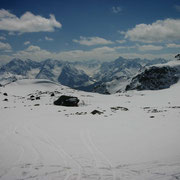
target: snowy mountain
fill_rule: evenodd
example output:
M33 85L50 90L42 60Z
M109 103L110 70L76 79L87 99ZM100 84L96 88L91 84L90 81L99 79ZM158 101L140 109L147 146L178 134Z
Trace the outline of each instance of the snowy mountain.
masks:
M54 81L57 81L58 77L61 72L62 66L66 63L62 61L53 60L49 59L47 60L45 60L42 65L39 72L36 76L35 78L38 79L46 79Z
M132 77L138 74L138 72L143 70L145 66L160 63L166 63L167 61L163 59L150 60L132 59L127 59L120 57L114 61L108 62L102 62L93 60L89 61L77 62L68 62L49 59L39 62L33 61L29 59L27 60L14 59L5 65L0 68L0 84L5 84L14 81L18 79L45 79L60 83L69 87L81 90L92 92L96 92L104 94L110 94L118 92L125 90L127 85L131 82Z
M145 70L134 77L133 76L132 80L129 85L126 86L126 90L135 90L133 89L140 90L157 90L169 88L172 85L178 82L180 78L180 62L178 61L171 62L163 65L161 65L151 66L145 69Z
M26 79L18 80L0 88L0 179L5 180L24 179L41 180L62 180L66 179L93 180L97 179L120 180L175 180L180 179L180 143L179 139L180 135L180 101L179 97L180 87L179 83L160 91L131 91L109 95L78 91L45 79L33 80ZM76 96L80 101L77 107L56 106L52 103L62 95ZM93 112L100 112L93 115Z
M102 64L100 70L94 77L100 81L94 86L93 91L96 92L110 94L118 92L125 91L126 87L130 82L132 77L134 77L140 71L141 71L147 66L161 63L162 64L166 63L169 61L162 59L157 59L151 60L143 59L126 59L122 57L120 57L114 61L110 62L106 62Z
M0 84L6 84L18 80L16 79L31 78L35 78L36 75L39 71L43 63L44 62L38 62L30 60L29 59L24 61L20 59L13 59L8 63L4 65L0 68Z
M62 69L59 77L58 78L58 82L59 82L63 85L70 86L68 87L76 88L76 87L84 85L85 86L90 84L91 82L90 78L83 70L79 70L72 66L72 65L67 64L65 65L64 65Z
M78 86L79 85L89 85L90 82L88 82L90 78L89 77L83 70L79 70L75 67L77 64L74 67L72 63L68 63L63 61L52 60L50 59L39 62L37 62L30 60L25 60L25 61L18 59L14 59L8 63L0 68L0 74L1 80L0 78L1 84L6 78L6 80L12 78L13 80L15 76L16 79L21 79L25 78L30 79L47 79L55 82L59 82L65 85L67 85L74 88Z
M0 68L0 74L2 75L3 73L7 73L7 72L12 74L17 75L27 76L30 71L35 69L39 69L42 65L43 62L38 62L30 60L29 59L24 61L20 59L14 59L12 60L8 63Z

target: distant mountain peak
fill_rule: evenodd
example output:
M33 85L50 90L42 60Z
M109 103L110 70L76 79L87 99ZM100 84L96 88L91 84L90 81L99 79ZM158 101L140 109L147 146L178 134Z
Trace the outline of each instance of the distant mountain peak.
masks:
M30 59L22 60L18 58L14 58L9 62L1 67L0 68L0 72L1 76L0 81L4 79L11 81L20 78L41 79L45 79L60 83L69 87L88 91L92 91L100 93L114 93L118 91L124 91L126 86L130 83L131 79L138 74L142 73L147 66L151 66L157 64L167 63L167 60L163 59L148 60L146 59L143 60L138 58L132 59L127 59L121 56L114 61L106 62L101 62L96 60L88 61L66 62L68 61L50 59L46 59L42 61L34 61Z

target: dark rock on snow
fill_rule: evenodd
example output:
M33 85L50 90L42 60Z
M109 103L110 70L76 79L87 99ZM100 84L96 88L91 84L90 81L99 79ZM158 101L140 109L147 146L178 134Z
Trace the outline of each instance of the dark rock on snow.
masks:
M96 110L94 110L90 113L94 115L96 114L100 114L99 115L103 113L103 112Z
M61 96L60 96L58 100L54 101L54 105L65 106L78 106L79 99L76 97L63 95Z
M53 93L51 93L51 97L55 96L55 94Z
M30 99L35 98L35 97L36 96L32 95L31 94Z
M36 100L40 100L40 97L38 96L37 95Z
M35 96L33 95L32 94L29 98L29 100L34 101L35 100Z

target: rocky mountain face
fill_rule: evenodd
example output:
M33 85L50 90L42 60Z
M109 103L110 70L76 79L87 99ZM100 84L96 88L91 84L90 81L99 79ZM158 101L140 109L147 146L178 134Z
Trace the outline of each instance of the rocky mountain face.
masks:
M126 59L121 57L111 62L106 62L102 64L99 71L95 76L95 77L99 82L96 86L95 84L94 91L96 92L103 93L105 92L110 93L114 93L117 91L119 84L123 84L128 81L130 77L134 76L143 66L140 64L142 63L140 59Z
M24 61L20 59L13 59L8 63L0 67L0 82L1 84L5 84L16 80L17 79L29 78L36 79L47 79L52 81L62 83L60 84L79 89L77 88L80 86L87 86L95 82L92 79L91 75L85 73L83 69L87 69L91 71L91 74L93 74L93 70L97 68L97 62L93 61L86 64L82 62L74 62L72 63L63 61L59 61L50 59L39 62L34 61L30 60L29 59Z
M8 63L0 67L0 84L4 84L21 79L27 78L30 79L47 79L56 82L58 82L69 87L81 90L101 93L108 94L128 90L135 88L138 89L139 88L144 88L142 81L145 83L140 76L146 76L144 75L140 75L140 72L146 74L150 79L154 77L149 76L149 74L157 74L158 69L151 70L148 75L146 66L158 64L167 63L167 61L163 59L150 60L132 59L127 59L120 57L114 61L108 62L100 62L95 60L79 62L69 62L49 59L39 62L33 61L29 59L28 60L14 59ZM142 83L142 87L140 87L136 88L136 86L139 82ZM177 79L170 79L174 82ZM149 87L146 85L147 89Z
M19 59L14 59L12 60L8 63L0 68L0 75L2 75L4 73L11 73L15 75L19 75L26 76L29 70L30 72L33 69L40 68L42 66L42 62L38 62L34 61L28 59L28 60L23 61Z
M58 82L59 82L64 85L68 86L72 88L78 88L80 86L85 85L83 86L89 85L90 81L90 77L82 70L79 70L72 66L72 65L67 64L63 66L60 74L58 78Z
M3 85L16 81L17 79L30 78L35 78L34 73L36 74L36 71L39 71L43 63L44 62L39 62L33 61L29 59L24 61L20 59L13 59L8 63L0 67L0 84L4 84Z
M61 72L62 67L65 62L61 61L53 60L49 59L44 61L43 62L40 68L38 73L37 74L35 78L38 79L48 79L52 81L57 81L57 79L59 75Z
M93 91L95 92L109 94L118 92L122 92L126 90L126 86L131 82L132 78L138 74L139 72L143 72L147 66L159 64L164 64L168 62L167 60L163 59L156 59L152 60L144 59L143 60L138 58L134 59L126 59L122 57L117 58L115 61L102 63L102 64L99 71L95 76L96 79L98 79L98 83L94 84Z
M180 78L180 63L175 63L177 64L167 64L163 66L151 66L146 69L145 70L134 77L133 76L132 80L129 85L126 86L126 91L131 90L157 90L169 88L172 85L178 82Z

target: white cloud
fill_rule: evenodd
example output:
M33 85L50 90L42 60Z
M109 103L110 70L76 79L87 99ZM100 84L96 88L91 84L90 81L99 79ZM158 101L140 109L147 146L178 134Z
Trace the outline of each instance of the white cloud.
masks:
M26 51L31 52L40 51L42 49L38 46L30 45L32 46L29 46L26 50Z
M166 19L164 20L159 20L151 24L141 24L137 25L132 29L128 30L125 34L125 38L127 38L131 40L132 41L137 41L149 43L155 42L170 41L175 41L180 40L180 19Z
M1 9L0 12L0 19L3 18L16 18L16 16L12 14L8 11L4 9Z
M95 48L93 49L88 51L80 50L67 51L61 52L57 54L58 59L63 59L69 61L87 60L91 60L93 59L105 61L110 60L116 59L118 56L114 48L110 48L105 46L100 48Z
M0 30L4 30L6 31L23 33L30 32L42 32L40 31L47 32L51 32L55 30L55 28L61 28L62 26L60 22L56 21L55 16L51 14L49 19L41 16L39 15L34 15L33 13L29 12L24 13L21 17L18 17L15 15L6 10L2 9L0 11Z
M121 44L126 43L126 40L116 40L116 42Z
M30 41L26 41L25 43L24 41L24 45L29 45L30 43Z
M113 52L116 50L114 48L110 48L110 47L105 46L103 47L95 48L92 50L91 51L95 52L99 52L106 53Z
M122 11L122 8L118 6L113 6L112 8L112 12L116 14L117 14Z
M180 48L180 44L177 44L173 43L171 44L170 44L165 45L169 48Z
M8 35L12 36L16 35L16 33L11 31L11 32L8 33Z
M44 60L49 58L53 59L69 61L77 61L82 60L80 61L88 60L97 59L95 60L107 61L114 60L120 56L127 58L140 58L145 59L143 58L150 59L159 58L172 59L174 58L174 54L159 54L161 53L155 54L150 54L143 51L141 53L123 52L118 52L118 49L121 49L121 46L113 47L113 48L105 46L104 47L94 48L90 50L74 50L58 52L59 53L52 52L42 49L38 46L37 46L32 45L27 48L21 51L14 53L10 56L4 55L0 55L0 63L4 63L14 58L27 59L31 59L37 61L39 61ZM132 46L128 48L137 48L137 46ZM127 48L129 47L124 47Z
M102 45L113 44L113 42L109 40L103 39L105 38L95 37L86 37L80 36L80 40L73 39L73 42L78 43L82 45L90 46L97 45Z
M117 32L122 35L125 35L126 33L127 32L123 31L118 30Z
M0 55L0 66L8 62L13 59L13 57L8 55Z
M0 36L0 40L6 40L6 37L2 36Z
M24 60L29 58L30 59L37 61L46 60L44 59L50 58L54 59L61 60L61 59L69 61L90 60L95 59L103 61L109 61L114 60L120 56L124 57L125 58L132 58L151 59L159 58L170 59L174 59L174 54L154 54L142 53L144 54L136 53L118 53L114 51L108 53L102 54L104 53L94 54L94 50L90 51L84 51L80 50L68 51L61 52L56 54L57 53L52 53L41 49L40 51L34 52L20 51L15 54L11 55L13 56L5 55L0 55L0 65L8 62L14 58L16 57L17 58L24 59ZM98 52L95 49L96 53Z
M49 41L53 41L53 39L49 37L45 36L45 40Z
M122 49L130 50L133 49L138 49L140 51L157 51L163 49L163 46L149 45L143 45L135 44L137 45L125 46L117 46L113 48L117 50Z
M90 50L74 50L58 52L58 53L48 51L40 48L40 47L32 45L22 51L20 51L12 55L12 58L29 59L36 60L34 61L39 61L50 58L53 59L69 61L90 60L94 59L103 61L107 61L114 60L120 56L122 56L128 58L140 58L144 59L145 58L149 59L160 58L170 59L174 58L174 54L153 54L147 53L144 51L141 53L123 52L125 53L119 52L118 53L118 49L121 49L121 46L113 47L113 48L105 46L103 47L94 48ZM132 46L128 47L122 47L129 49L133 48L137 48L137 46Z
M88 60L96 59L99 60L112 60L118 57L118 56L116 53L115 48L111 48L106 46L92 49L90 50L84 51L86 50L74 50L58 52L59 53L52 52L42 49L38 46L31 45L29 47L22 51L17 52L11 56L14 58L27 59L31 59L37 61L39 61L50 58L53 59L61 60L61 59L69 61Z
M156 54L142 53L144 54L136 53L122 53L118 55L121 56L125 58L133 58L131 59L135 58L148 59L149 59L149 60L161 58L168 59L166 60L174 59L174 54L169 54L171 53L165 54Z
M137 45L138 49L141 51L157 51L163 49L163 46L147 45Z
M14 58L19 58L24 60L25 59L31 59L37 61L45 60L46 59L50 58L55 59L55 58L54 54L56 53L52 53L48 51L42 49L38 46L30 45L32 46L30 46L24 50L16 52L16 53L11 56Z
M120 49L127 49L128 50L133 49L138 47L136 46L118 46L113 48L117 50Z
M7 52L12 50L10 49L12 49L10 44L6 43L0 42L0 51L4 51Z
M175 5L174 8L178 11L180 12L180 5Z

